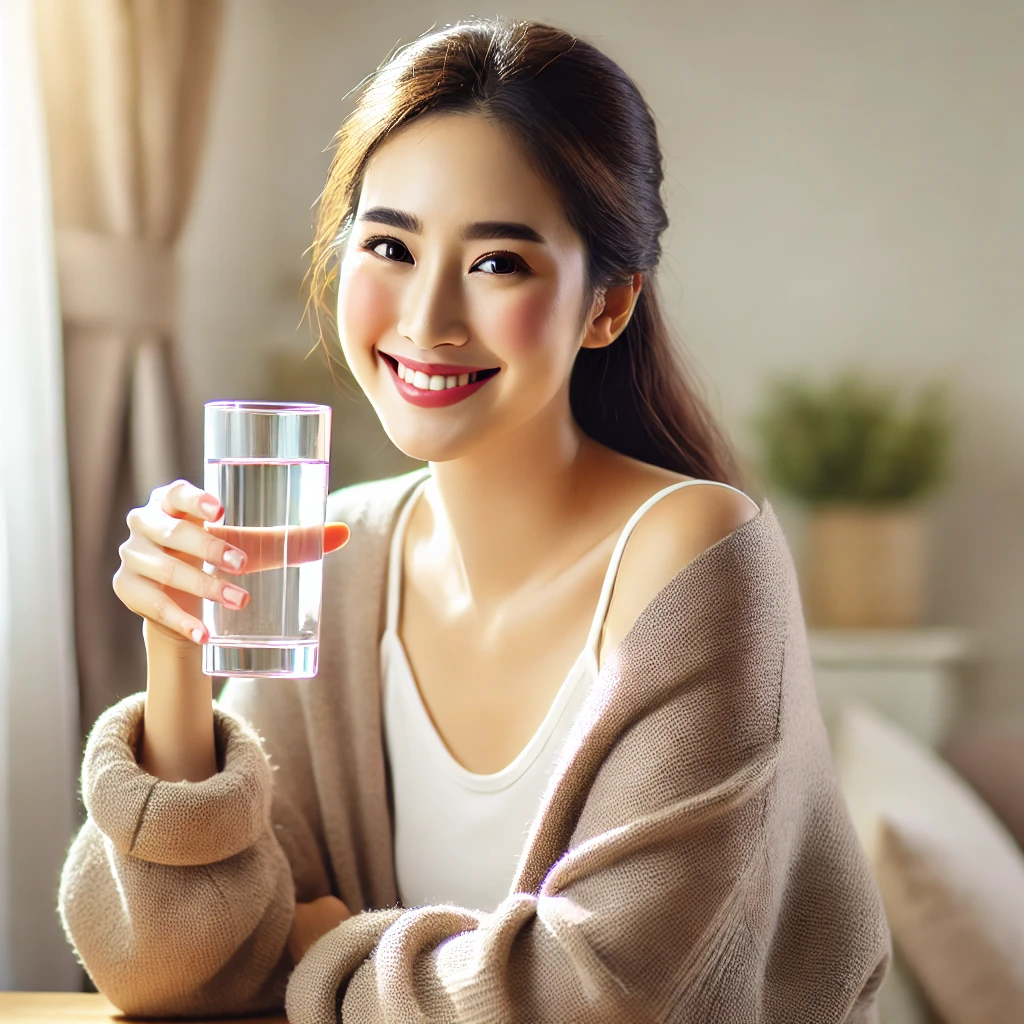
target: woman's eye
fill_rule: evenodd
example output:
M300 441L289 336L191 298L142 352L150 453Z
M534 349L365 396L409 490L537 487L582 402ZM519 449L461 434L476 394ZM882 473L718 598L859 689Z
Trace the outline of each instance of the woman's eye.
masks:
M473 269L482 269L486 274L505 275L510 275L526 270L520 261L506 254L494 254L484 258L475 265Z
M482 258L472 269L478 269L489 275L508 276L526 272L526 267L516 256L498 253ZM389 261L414 263L411 254L405 245L395 238L370 238L363 244L363 248Z
M382 239L372 239L365 243L364 248L386 259L401 262L413 262L411 255L406 247L395 239Z

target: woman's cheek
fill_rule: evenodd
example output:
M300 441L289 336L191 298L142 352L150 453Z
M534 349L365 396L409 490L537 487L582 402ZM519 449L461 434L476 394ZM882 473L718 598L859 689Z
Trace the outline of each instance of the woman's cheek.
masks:
M539 291L513 296L498 309L492 311L486 336L491 350L510 361L535 355L551 343L554 310L551 296Z
M356 361L364 363L372 357L373 346L381 342L391 334L397 319L396 299L392 291L375 270L358 259L350 263L343 263L338 282L338 321L341 344L350 364Z

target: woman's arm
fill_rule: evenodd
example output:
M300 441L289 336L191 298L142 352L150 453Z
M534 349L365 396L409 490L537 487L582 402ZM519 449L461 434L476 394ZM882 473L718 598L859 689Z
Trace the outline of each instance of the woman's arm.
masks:
M294 686L283 680L231 679L212 710L220 770L202 781L162 781L136 762L145 696L135 693L104 713L93 727L83 764L82 787L89 816L70 848L61 877L59 908L66 934L97 988L125 1013L144 1016L210 1016L281 1009L295 953L342 918L337 911L329 918L320 899L331 891L317 816L310 808L311 781L303 717Z
M222 769L203 781L164 781L146 772L135 760L143 721L144 693L125 698L100 716L90 734L82 769L82 788L88 816L70 848L61 875L58 906L65 933L96 986L125 1014L155 1017L261 1011L280 1007L290 967L286 948L296 901L292 869L277 837L291 819L280 817L281 804L272 813L273 777L258 738L245 722L215 706L213 710L215 737L224 759ZM292 847L304 843L300 834L289 838Z
M351 913L343 902L333 895L328 895L309 902L301 902L297 904L288 942L289 952L294 963L299 963L309 947L325 934L350 917Z
M148 774L166 781L187 780L197 782L210 778L217 772L210 678L202 673L202 646L172 635L162 626L145 617L143 625L148 667L146 702L138 764Z

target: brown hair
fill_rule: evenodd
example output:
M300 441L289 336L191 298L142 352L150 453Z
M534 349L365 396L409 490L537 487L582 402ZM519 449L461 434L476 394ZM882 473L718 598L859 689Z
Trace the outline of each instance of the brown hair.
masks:
M635 272L645 277L630 324L610 347L579 350L570 379L570 406L577 423L591 437L618 452L683 474L742 486L733 451L691 382L662 315L652 278L661 253L660 237L668 222L661 196L662 160L652 113L632 79L600 50L563 30L537 22L496 19L463 22L426 35L400 49L363 82L357 106L335 135L336 150L320 200L309 275L310 297L324 347L323 319L333 322L333 311L325 298L337 273L336 255L350 228L367 162L389 134L422 114L445 112L481 113L503 126L518 140L531 164L560 194L568 220L585 242L588 254L588 285L584 313L596 288L626 281Z

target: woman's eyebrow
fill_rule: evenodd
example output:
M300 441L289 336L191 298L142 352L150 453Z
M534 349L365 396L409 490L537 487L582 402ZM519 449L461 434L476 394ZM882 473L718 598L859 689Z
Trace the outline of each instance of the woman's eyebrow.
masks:
M463 227L461 234L462 240L474 240L508 238L528 241L545 244L545 239L533 228L523 223L499 221L473 222ZM366 210L360 217L360 221L369 221L395 227L416 234L422 234L422 225L419 219L410 213L387 207L378 206Z

